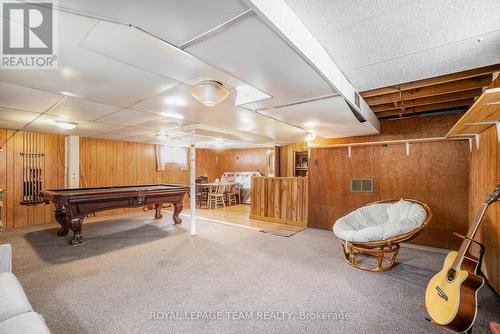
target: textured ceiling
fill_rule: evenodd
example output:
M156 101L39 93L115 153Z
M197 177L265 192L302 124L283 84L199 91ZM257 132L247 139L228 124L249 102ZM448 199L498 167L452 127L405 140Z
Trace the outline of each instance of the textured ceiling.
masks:
M414 0L410 1L400 0L366 0L362 1L342 0L333 1L329 0L306 1L302 0L286 0L292 9L316 38L324 47L351 82L355 88L361 91L425 78L493 64L500 63L500 0Z

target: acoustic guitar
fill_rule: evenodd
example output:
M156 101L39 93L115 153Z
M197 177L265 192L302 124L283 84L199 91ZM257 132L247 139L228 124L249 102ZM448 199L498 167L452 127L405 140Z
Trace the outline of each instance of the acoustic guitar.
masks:
M477 291L481 288L484 283L484 279L478 273L481 261L483 247L480 243L482 250L480 255L477 259L468 252L470 246L477 231L487 209L490 204L498 200L500 193L500 184L490 193L483 203L480 211L474 223L470 227L467 234L464 239L458 252L452 251L446 256L442 270L433 277L428 284L425 297L425 305L430 316L434 322L456 332L466 332L472 327L477 313Z

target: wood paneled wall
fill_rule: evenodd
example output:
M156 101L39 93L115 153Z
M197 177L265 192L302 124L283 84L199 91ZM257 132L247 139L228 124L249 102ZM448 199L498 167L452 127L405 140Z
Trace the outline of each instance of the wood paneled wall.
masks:
M23 132L17 132L8 142L3 151L0 151L0 188L8 189L4 199L3 222L8 229L23 226L55 222L52 205L46 205L42 204L26 206L20 204L23 196L23 169L22 158L20 154L23 150ZM42 160L42 189L59 188L64 187L65 178L64 165L64 136L52 134L48 134L38 133L37 138L38 152L46 154ZM0 129L0 143L14 134L14 130L10 130Z
M206 176L210 181L220 177L217 160L217 151L212 150L208 149L196 149L196 176Z
M217 152L218 160L218 178L225 172L242 172L249 171L253 172L258 170L262 175L267 176L269 171L269 153L268 155L269 148L255 148L251 149L230 149Z
M452 232L464 233L467 229L468 219L468 193L470 152L468 142L441 142L412 144L410 156L406 156L405 145L358 147L352 147L352 158L348 157L347 148L311 149L309 168L309 226L326 229L330 229L336 219L357 208L370 202L388 199L413 198L429 204L434 214L431 224L414 242L425 245L448 248L456 248L461 241L452 236ZM386 121L381 122L381 136L375 136L329 140L321 143L333 143L433 137L444 136L461 115L449 115ZM374 178L374 193L350 193L350 178ZM313 165L316 159L319 166Z
M250 218L278 223L290 224L291 225L307 227L308 217L308 177L252 177Z
M157 171L155 145L149 144L88 138L80 138L80 187L94 187L120 185L130 185L164 183L170 183L189 184L189 168L183 170L179 164L167 164L165 170ZM205 175L212 179L217 178L216 152L211 150L196 149L196 175ZM118 213L135 209L119 209L105 212L100 214ZM186 197L186 205L189 198Z
M480 143L479 150L473 149L472 157L470 163L470 188L469 221L471 225L474 221L482 202L500 181L500 145L498 142L495 126L491 126L480 134ZM478 232L477 238L483 242L486 248L482 270L495 290L500 294L500 248L499 244L500 236L500 201L491 205L488 209Z
M179 165L171 164L167 165L165 171L157 171L155 149L154 145L148 144L99 139L87 138L80 138L80 187L95 187L121 185L130 185L164 183L187 183L189 179L189 172L181 169Z
M280 168L278 176L285 177L291 177L295 176L294 174L295 168L294 170L295 160L295 151L302 151L307 150L307 146L303 143L295 143L297 144L292 144L281 146L279 155L280 163Z
M88 138L80 138L80 187L93 187L119 185L129 185L163 183L172 183L189 184L189 168L182 170L179 164L167 164L164 171L157 171L155 145L149 144ZM217 177L216 151L204 149L196 149L196 175L205 175L212 179Z

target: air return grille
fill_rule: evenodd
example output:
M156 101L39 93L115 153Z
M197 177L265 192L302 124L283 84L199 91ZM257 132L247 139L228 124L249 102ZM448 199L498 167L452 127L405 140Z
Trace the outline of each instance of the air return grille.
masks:
M351 185L350 183L351 192L373 192L373 180L372 178L369 178L365 179L351 179Z

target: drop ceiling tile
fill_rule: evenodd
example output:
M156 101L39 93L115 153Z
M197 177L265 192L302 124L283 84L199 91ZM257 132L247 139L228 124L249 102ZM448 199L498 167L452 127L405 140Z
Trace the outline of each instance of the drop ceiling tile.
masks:
M308 99L335 93L331 86L281 38L256 15L250 15L217 34L185 49L190 53L205 61L209 64L226 71L253 86L271 97L267 99L245 105L246 108L257 109L292 103Z
M84 120L76 119L72 119L70 120L66 118L59 116L44 114L38 118L24 128L29 131L44 132L70 134L72 130L68 130L62 129L58 127L56 121L59 120L65 120L77 123L77 127L89 122Z
M30 112L0 107L0 122L5 121L15 122L19 123L23 123L25 124L33 120L41 114L38 113Z
M107 105L84 100L71 97L67 97L63 102L53 109L47 112L52 115L63 116L69 119L73 118L78 119L92 121L102 117L120 109L117 107Z
M229 75L206 64L198 59L174 46L158 39L140 30L108 22L100 21L86 37L80 45L85 48L119 61L142 69L151 73L155 73L180 82L190 81L205 76L212 80L216 80L230 86L235 86L237 81Z
M22 128L26 124L22 122L0 120L0 129L9 129L18 130Z
M204 33L244 12L248 8L241 1L227 0L208 1L204 0L152 0L147 2L135 1L111 0L104 1L100 0L64 0L59 3L62 7L83 13L105 18L125 24L131 24L139 27L177 46L182 44L199 35Z
M284 107L259 111L264 114L280 120L295 124L309 131L325 137L339 137L354 136L376 134L373 128L359 122L353 115L343 97L338 96L336 97L313 101Z
M109 115L99 119L99 122L118 125L128 126L132 126L149 121L162 119L161 115L157 115L129 109L124 109L126 110L121 110Z
M74 130L69 130L68 133L70 135L85 137L92 137L96 135L113 131L126 128L124 127L115 125L107 124L96 122L89 122L77 126Z
M167 130L189 125L194 123L189 121L180 119L172 118L161 118L163 119L158 119L136 124L135 127L153 130Z
M3 107L16 109L40 113L45 111L60 100L62 96L34 89L11 84L4 82L0 82L0 106ZM19 71L9 70L3 70L0 74L2 80L7 79L2 75L4 71L17 72L30 72L31 70L24 71L20 70Z
M220 104L212 108L205 106L191 96L191 87L184 85L180 85L174 88L145 101L134 105L134 109L165 115L170 115L193 122L250 133L252 135L264 137L271 141L274 139L278 142L283 143L287 142L289 143L303 140L304 135L304 131L290 125L282 123L251 111L234 105L234 94L230 94L229 98Z
M59 25L65 29L59 29L58 44L59 52L58 56L59 66L58 70L32 70L26 71L0 70L0 76L3 81L23 86L40 89L48 92L66 95L113 106L125 108L139 101L159 93L175 85L176 81L157 74L146 71L139 68L116 61L108 57L86 49L79 46L79 42L87 35L98 21L93 19L63 12L59 12Z
M150 133L151 131L149 130L141 129L133 127L127 127L123 128L120 128L120 129L104 133L94 136L95 138L108 139L120 140L129 137L133 136L146 135Z

